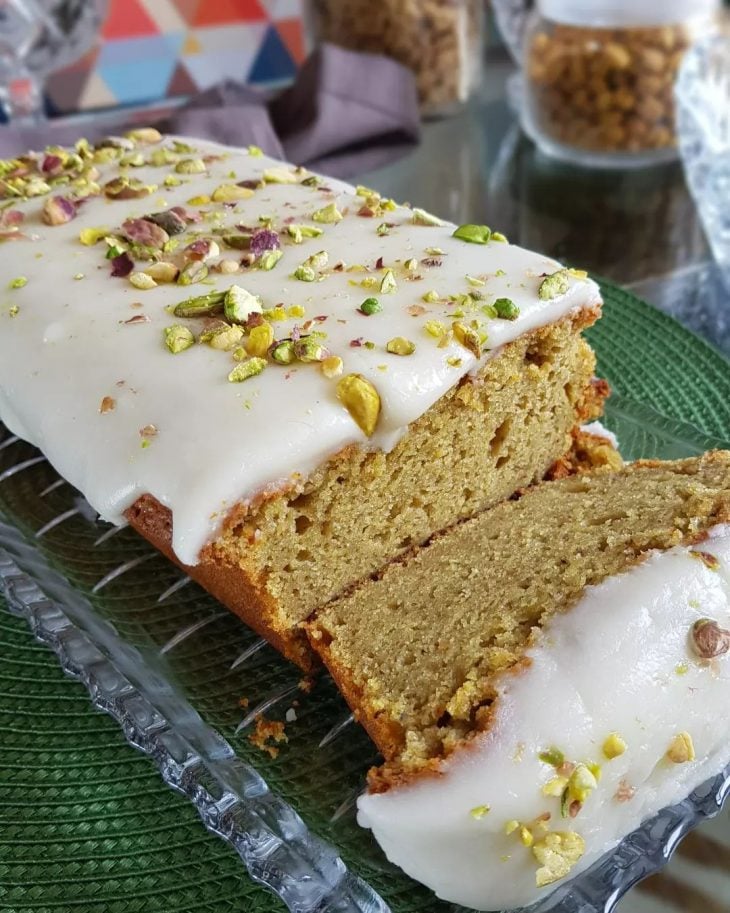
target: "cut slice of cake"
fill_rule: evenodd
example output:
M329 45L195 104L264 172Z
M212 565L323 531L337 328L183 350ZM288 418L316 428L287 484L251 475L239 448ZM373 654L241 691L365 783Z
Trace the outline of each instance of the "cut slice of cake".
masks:
M730 689L730 452L714 452L699 458L667 463L643 462L542 484L444 533L319 612L309 628L311 639L356 713L388 761L370 773L368 794L359 801L359 822L371 829L391 860L447 900L487 911L529 904L553 884L589 865L648 817L681 799L730 761L730 728L724 723Z
M0 164L0 259L9 289L0 311L0 416L12 431L35 444L106 520L128 522L291 658L307 667L313 660L300 625L318 606L444 527L484 509L537 481L570 450L574 426L600 412L605 387L593 384L594 356L580 332L600 315L600 290L584 274L520 248L483 225L452 226L425 212L261 155L256 148L241 149L139 129L129 136L26 155Z

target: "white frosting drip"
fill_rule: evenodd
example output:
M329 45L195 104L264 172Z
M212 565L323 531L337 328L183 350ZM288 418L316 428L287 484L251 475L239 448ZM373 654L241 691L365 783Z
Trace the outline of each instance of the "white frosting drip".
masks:
M597 860L646 819L682 799L730 761L730 744L727 708L730 697L730 655L705 663L689 649L688 633L698 618L709 617L730 628L730 527L719 527L699 548L720 558L720 571L713 571L682 548L652 554L643 564L588 589L572 611L553 618L530 653L531 664L521 674L504 676L491 729L444 763L442 777L426 779L376 795L361 796L358 823L371 829L389 858L444 899L481 910L508 909L535 901L551 888L535 888L536 861L531 851L504 830L507 820L530 821L549 810L551 830L574 830L584 838L587 850L570 877ZM602 778L575 819L561 819L558 799L545 797L540 790L556 771L538 759L538 753L556 745L570 761L596 761L602 764ZM663 758L673 737L684 730L692 737L697 760L678 765ZM602 755L603 741L614 731L629 745L624 754L608 762ZM629 801L619 802L613 797L623 780L637 791ZM487 803L492 810L476 821L469 810Z
M600 422L596 420L581 426L581 430L597 437L602 437L609 441L614 448L618 450L619 448L619 444L617 436Z
M458 342L440 349L424 329L426 319L452 319L454 307L425 303L426 315L414 316L407 312L431 288L445 297L470 291L465 275L486 276L485 304L506 295L521 308L517 321L483 319L493 350L527 331L599 300L597 287L589 280L572 280L568 293L553 301L538 300L539 275L559 268L555 261L504 243L471 244L451 238L453 228L410 225L411 210L401 207L376 220L355 215L362 202L343 182L327 181L330 192L297 185L269 184L222 214L225 224L257 225L259 215L269 215L280 231L285 219L312 225L311 214L334 199L346 216L340 224L322 225L324 235L297 245L282 242L283 257L272 271L248 270L231 276L211 273L211 284L182 287L172 284L141 292L122 278L110 278L104 243L86 248L78 240L81 228L104 226L116 231L124 220L179 205L224 183L255 178L279 162L216 144L192 140L198 154L223 154L203 175L182 175L179 187L161 186L172 166L131 168L129 175L161 187L149 197L130 201L91 198L72 222L49 228L40 219L44 196L16 205L27 214L23 230L36 240L0 243L0 417L12 431L39 447L62 476L79 489L104 519L122 524L124 511L147 492L173 511L173 548L183 563L194 564L202 547L214 536L224 515L235 505L271 487L305 476L343 447L356 443L390 450L411 424L478 363ZM277 339L286 337L294 324L322 314L329 318L317 327L329 334L325 346L344 360L344 373L359 372L373 382L381 395L382 411L376 434L369 442L334 395L336 382L325 378L315 365L272 366L240 385L227 382L232 356L201 344L173 357L162 344L163 328L178 321L164 309L189 297L234 284L260 296L265 307L303 305L307 317L275 324ZM291 274L301 262L318 250L327 250L329 263L366 264L372 271L379 256L396 269L398 292L384 295L349 284L366 273L335 272L315 284L293 280ZM418 267L422 281L407 281L395 261L426 257L427 246L444 249L443 267ZM387 354L384 343L396 335L412 339L418 347L409 358ZM371 294L383 303L383 313L366 318L355 310ZM159 432L143 450L140 429L153 424ZM99 404L105 395L116 399L115 410L100 415ZM102 184L118 173L117 165L100 166ZM374 349L351 347L349 342L359 336L376 344ZM379 221L396 223L387 237L375 234ZM18 275L29 278L26 287L8 290L8 283ZM150 322L129 326L125 321L142 313ZM238 252L222 250L222 257L236 257ZM209 222L190 227L204 232ZM459 367L447 362L460 357Z

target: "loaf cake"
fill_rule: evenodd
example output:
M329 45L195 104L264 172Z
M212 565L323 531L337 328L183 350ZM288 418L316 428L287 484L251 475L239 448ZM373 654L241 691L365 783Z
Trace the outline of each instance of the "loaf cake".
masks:
M569 451L575 426L598 415L606 387L593 382L594 356L580 332L600 315L600 290L585 274L511 244L484 225L449 225L427 212L266 157L257 148L237 149L142 129L92 145L82 140L71 150L53 148L0 163L0 255L5 286L0 301L0 417L13 432L35 444L105 519L132 525L290 658L307 668L314 660L300 625L315 608L442 528L489 507L538 480Z
M318 612L308 628L313 644L387 761L369 774L369 792L359 799L359 822L372 831L390 859L446 900L485 911L528 905L558 883L584 869L647 818L681 799L730 761L726 714L730 683L730 452L714 452L699 458L667 463L643 462L545 483L445 532Z

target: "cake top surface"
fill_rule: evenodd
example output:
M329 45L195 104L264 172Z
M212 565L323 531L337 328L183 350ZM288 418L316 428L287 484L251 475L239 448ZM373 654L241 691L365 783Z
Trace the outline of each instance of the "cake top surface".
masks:
M294 485L329 457L351 444L391 449L407 428L460 379L521 334L599 301L598 288L583 274L562 269L555 261L512 245L482 226L455 227L421 211L266 157L260 151L141 131L131 138L112 138L92 148L81 140L75 150L52 149L0 163L0 417L13 432L35 444L105 519L118 523L136 498L148 492L173 511L173 548L183 562L193 564L232 506L284 485Z

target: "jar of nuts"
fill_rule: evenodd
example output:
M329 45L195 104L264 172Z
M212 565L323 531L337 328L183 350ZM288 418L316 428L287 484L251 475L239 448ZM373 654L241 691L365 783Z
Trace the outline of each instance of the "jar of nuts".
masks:
M539 0L525 37L523 122L527 133L549 154L575 162L604 166L641 165L676 157L674 102L674 83L683 54L695 39L715 27L720 0L595 0L589 3L578 0Z
M416 77L422 113L427 116L445 114L466 100L479 79L483 46L483 0L308 0L308 18L311 32L316 40L325 41L353 50L385 55L395 59L412 69Z

